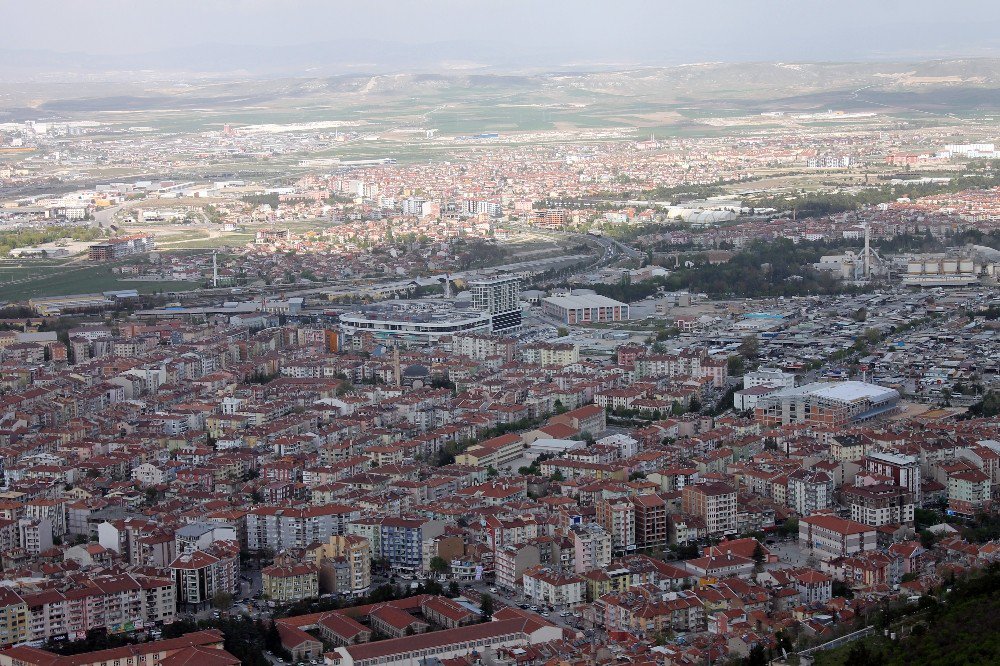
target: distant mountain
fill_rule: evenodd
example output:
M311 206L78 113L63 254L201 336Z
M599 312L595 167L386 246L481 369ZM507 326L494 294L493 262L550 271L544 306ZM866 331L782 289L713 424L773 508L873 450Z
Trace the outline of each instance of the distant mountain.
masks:
M1000 59L956 59L924 62L800 63L704 63L665 67L572 69L514 74L483 70L368 72L321 73L323 67L303 68L297 76L252 77L247 75L190 76L179 82L157 73L135 73L131 82L101 80L90 77L70 84L51 79L0 86L0 119L37 117L39 113L62 117L93 111L270 107L286 105L335 107L397 104L397 109L424 109L444 104L543 105L604 104L608 109L629 107L635 114L664 105L692 105L710 112L728 110L751 112L781 109L870 108L881 105L940 110L994 109L1000 106ZM210 49L178 60L178 66L193 67L206 61L233 67L241 62L232 54ZM250 66L267 62L269 50L259 51ZM441 54L460 49L461 42L441 46ZM312 56L305 47L299 53L285 56L285 60ZM82 68L100 63L83 58L75 63ZM415 60L437 59L440 53L413 56ZM44 61L51 65L72 63L59 58ZM377 44L359 41L371 50ZM0 67L10 62L1 55ZM17 57L30 58L24 51Z
M369 74L478 71L496 73L536 73L566 71L613 71L640 67L677 65L694 61L746 62L751 58L763 61L780 61L815 52L824 62L838 59L888 63L952 58L967 41L968 26L941 18L932 34L917 40L899 40L894 33L905 32L906 17L901 15L892 34L859 20L853 39L871 45L860 51L839 35L822 31L790 32L778 40L757 38L751 33L735 39L714 35L708 26L664 26L662 39L611 40L582 44L567 39L537 40L529 43L492 38L488 30L476 30L476 39L457 39L419 44L364 38L282 46L255 44L207 44L115 56L81 52L63 53L47 50L0 49L0 80L54 80L58 79L117 80L197 76L273 78L287 76L323 76L353 73ZM1000 31L1000 20L985 17L976 29ZM1000 48L971 50L972 56L1000 57ZM916 25L910 34L918 34Z

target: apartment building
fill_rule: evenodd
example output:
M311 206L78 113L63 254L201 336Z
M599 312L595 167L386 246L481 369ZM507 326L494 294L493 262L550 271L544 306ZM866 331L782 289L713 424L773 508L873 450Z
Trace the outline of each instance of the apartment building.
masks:
M799 519L799 544L825 561L875 549L877 544L875 527L829 515L815 515Z
M798 469L788 475L786 499L787 505L793 509L801 516L807 516L817 511L826 509L833 504L834 481L825 471L809 469Z
M246 515L248 548L254 552L267 549L277 552L292 548L304 548L315 542L326 543L332 535L346 534L348 522L360 519L360 510L356 507L330 504L300 508L291 508L275 506L262 506L254 508Z
M583 573L593 570L606 568L612 560L612 553L613 547L611 535L600 526L595 524L580 526L574 526L570 533L574 546L574 569L576 573Z
M612 549L616 554L636 550L636 514L635 507L629 499L622 498L618 499L602 499L596 504L597 516L597 522L612 538Z
M168 579L127 574L94 576L83 580L75 580L57 589L38 591L5 589L0 596L0 635L32 641L44 641L60 637L72 640L84 639L87 632L96 629L114 633L128 632L150 626L173 622L175 615L174 582Z
M177 589L178 603L194 606L209 604L217 594L234 594L238 587L239 571L239 546L234 542L213 547L211 551L196 550L183 553L173 560L169 566Z
M579 361L579 349L577 345L570 343L548 342L535 342L521 346L521 356L525 363L544 366L564 367Z
M684 512L691 515L703 519L709 536L733 534L737 531L737 491L725 483L716 482L685 485L682 491L682 507Z
M922 500L921 484L922 478L920 462L916 456L904 455L882 451L874 451L867 454L863 459L863 473L886 477L893 483L906 489L913 494L914 501L919 506Z
M586 601L586 580L576 575L564 575L548 567L536 566L524 571L522 576L523 582L523 592L525 596L535 602L547 604L557 607L578 605Z
M0 647L6 647L27 641L29 637L28 631L29 619L28 607L23 598L11 589L6 587L0 587Z
M530 544L508 544L496 549L493 554L496 586L506 590L515 590L519 585L519 581L524 571L541 563L541 554L537 546Z
M262 569L262 589L267 598L278 603L292 603L310 598L315 598L319 596L319 576L317 568L311 564L292 564L280 565L276 564Z
M332 536L326 544L316 545L309 553L314 565L318 568L320 593L334 593L344 595L361 595L367 592L371 584L371 566L372 550L370 541L364 537L349 534Z
M388 517L382 520L380 526L380 556L394 568L415 572L422 570L423 546L424 540L436 537L443 533L446 525L445 521L397 518Z
M40 498L29 501L25 505L25 514L27 518L34 520L46 519L51 523L52 537L61 537L67 533L67 525L66 498L54 499Z
M452 336L452 351L456 354L479 360L484 360L494 357L499 357L507 363L515 358L516 339L504 337L471 333L463 333Z
M668 532L667 519L668 513L666 501L658 494L649 493L630 496L629 501L634 505L636 544L637 548L663 548L668 542Z
M988 510L992 503L990 477L985 473L976 469L960 470L949 473L947 486L949 510L961 515L972 516L981 511Z
M903 487L886 484L876 484L868 486L843 486L840 492L842 503L850 508L851 520L875 527L888 524L913 524L915 507L912 493Z

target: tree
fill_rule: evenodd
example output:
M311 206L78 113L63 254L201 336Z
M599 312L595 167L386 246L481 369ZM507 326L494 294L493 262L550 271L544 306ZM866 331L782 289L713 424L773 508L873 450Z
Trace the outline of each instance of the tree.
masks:
M748 360L755 360L759 355L759 341L755 335L746 335L742 340L737 350L742 357Z
M766 555L761 544L758 540L755 544L754 549L752 553L752 558L756 564L756 568L759 570L761 569L766 559Z
M492 596L484 593L481 598L480 606L481 610L481 617L483 622L489 621L492 617L494 610L494 602Z
M877 652L872 652L865 641L856 641L852 646L844 662L845 666L879 666L884 662L881 654Z
M1000 392L991 390L984 395L982 400L970 406L968 410L970 416L977 417L984 417L988 418L1000 414Z
M448 587L448 596L453 598L460 595L460 589L458 583L454 580L450 580Z
M495 478L500 476L499 472L496 468L491 465L489 465L487 469L487 478Z
M783 650L786 654L792 652L794 648L792 641L788 635L783 631L779 631L775 634L776 646L779 651Z
M853 589L845 582L835 579L832 584L832 595L835 597L842 597L848 599L850 599L854 597Z
M230 608L233 602L233 595L226 592L217 592L212 598L211 603L213 607L220 610L224 610Z
M429 565L431 571L439 575L447 574L450 569L449 563L443 558L439 556L435 556L430 560Z
M756 644L750 651L747 657L743 661L744 666L765 666L768 664L768 660L766 650L762 644Z
M929 530L924 529L920 533L920 540L921 544L924 548L928 549L932 548L935 542L936 538L935 534Z
M784 522L778 529L783 536L797 536L798 532L798 518L787 518Z

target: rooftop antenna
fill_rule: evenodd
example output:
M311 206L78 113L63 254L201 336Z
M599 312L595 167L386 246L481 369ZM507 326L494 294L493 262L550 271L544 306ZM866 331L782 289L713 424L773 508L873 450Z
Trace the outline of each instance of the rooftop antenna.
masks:
M400 361L398 341L394 343L393 350L393 365L394 381L397 388L401 387L401 376Z
M863 262L865 279L870 281L871 275L871 257L870 234L870 222L866 220L864 223L865 241Z

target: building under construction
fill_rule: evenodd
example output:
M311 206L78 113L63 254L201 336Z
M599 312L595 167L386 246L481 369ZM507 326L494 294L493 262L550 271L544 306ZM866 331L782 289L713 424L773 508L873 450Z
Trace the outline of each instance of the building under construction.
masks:
M841 427L873 419L893 413L897 410L900 396L896 390L868 383L853 381L839 382L815 382L798 387L782 389L759 398L755 411L756 418L762 426L772 426L796 423Z

